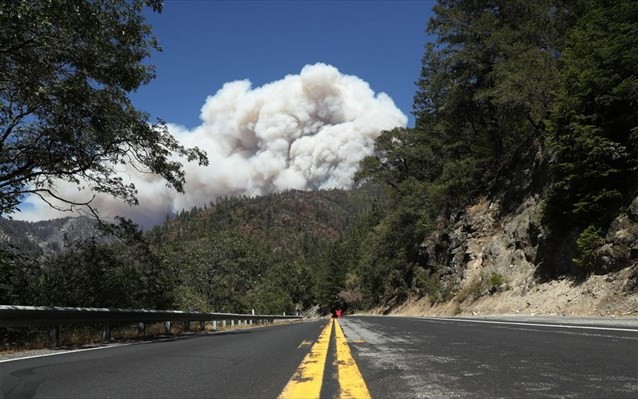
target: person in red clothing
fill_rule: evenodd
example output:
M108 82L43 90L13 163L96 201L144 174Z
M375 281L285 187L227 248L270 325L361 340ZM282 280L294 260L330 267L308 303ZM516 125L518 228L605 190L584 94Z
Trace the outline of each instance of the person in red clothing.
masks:
M341 309L337 309L336 312L336 317L339 318L340 318L342 314L342 310Z

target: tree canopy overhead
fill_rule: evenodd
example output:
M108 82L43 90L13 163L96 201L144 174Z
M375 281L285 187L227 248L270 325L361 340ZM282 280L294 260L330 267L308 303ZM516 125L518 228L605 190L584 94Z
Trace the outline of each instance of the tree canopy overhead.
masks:
M48 201L52 197L66 204L65 210L80 205L90 206L90 201L79 204L68 198L62 198L55 190L55 182L61 180L90 189L94 193L107 193L132 204L137 204L135 186L124 182L116 173L116 166L126 164L144 172L156 173L166 179L168 185L182 192L185 179L179 158L208 163L205 154L197 148L187 149L173 138L162 121L151 123L149 115L133 106L127 95L154 78L154 68L143 62L158 45L142 15L142 8L149 7L156 12L161 12L161 0L100 0L72 1L50 0L17 0L0 2L0 215L14 212L26 195L34 194Z

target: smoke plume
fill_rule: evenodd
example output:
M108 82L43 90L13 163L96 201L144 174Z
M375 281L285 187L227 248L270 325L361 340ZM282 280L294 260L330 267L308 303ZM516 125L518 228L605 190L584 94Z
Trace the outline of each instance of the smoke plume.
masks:
M137 187L140 206L132 208L110 197L98 196L93 203L103 217L125 216L146 227L159 223L170 213L206 204L222 196L248 195L255 196L291 189L310 190L337 188L350 188L360 160L372 153L374 142L382 130L406 125L408 119L394 104L391 98L384 93L375 94L366 82L355 76L345 75L332 66L320 63L306 66L299 73L253 89L250 81L244 80L227 83L214 95L208 97L201 110L201 125L190 131L178 125L169 125L170 132L187 147L197 146L207 152L210 165L205 167L192 163L185 164L186 177L185 194L179 194L166 187L164 181L156 176L139 174L131 168L122 169L122 176ZM32 220L46 219L57 216L48 206L31 198L33 206L14 217ZM79 198L83 195L76 187L61 182L56 188L61 195Z

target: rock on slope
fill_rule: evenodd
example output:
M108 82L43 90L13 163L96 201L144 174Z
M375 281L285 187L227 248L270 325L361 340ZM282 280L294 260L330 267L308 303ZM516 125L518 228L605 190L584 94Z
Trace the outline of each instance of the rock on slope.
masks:
M426 299L409 301L394 311L399 313L429 315L470 314L474 315L497 314L630 316L638 316L638 197L625 212L618 216L607 232L606 241L597 251L596 256L601 274L584 275L580 278L559 276L548 279L542 262L550 257L553 262L568 262L571 253L547 253L548 248L560 248L560 245L547 245L539 222L540 208L537 194L524 199L514 212L501 213L500 202L484 199L452 218L448 228L426 239L425 244L427 262L440 265L442 278L450 286L459 288L454 297L449 301L433 305Z
M22 252L48 255L61 253L71 244L78 241L92 237L101 237L105 240L103 233L99 231L96 221L88 217L68 217L64 218L35 222L30 222L4 219L0 217L0 245L6 244L16 247Z

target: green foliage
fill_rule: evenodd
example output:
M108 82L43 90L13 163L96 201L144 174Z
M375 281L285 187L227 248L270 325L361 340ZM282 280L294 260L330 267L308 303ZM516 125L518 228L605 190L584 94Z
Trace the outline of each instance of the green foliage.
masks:
M0 249L0 302L4 304L74 306L154 308L168 308L174 303L171 296L175 279L173 270L162 266L160 260L144 240L141 231L129 221L121 220L117 225L110 226L109 231L117 236L105 236L93 228L95 234L73 242L67 241L61 253L46 253L29 251L29 248L21 248L4 244ZM44 222L38 222L38 230L46 230ZM75 227L83 224L79 221ZM15 223L19 226L24 227L21 223ZM70 222L64 218L63 223Z
M605 227L615 216L620 208L634 197L638 188L638 145L636 132L638 128L638 73L635 67L638 63L638 55L635 44L638 40L638 10L632 0L611 2L583 1L571 7L577 21L569 33L567 45L562 54L561 78L552 118L553 130L550 144L555 153L555 160L552 166L555 181L549 188L543 221L556 233L563 234L572 229L582 231L588 226ZM591 236L591 229L585 236Z
M434 156L433 151L428 141L428 136L422 131L411 129L397 128L392 130L382 132L375 142L375 156L364 158L360 169L355 176L355 180L360 181L370 180L389 185L399 192L403 191L401 186L407 179L415 179L421 181L432 181L440 172L440 163Z
M557 78L557 60L554 55L560 36L561 13L551 1L508 1L458 2L460 1L438 1L434 9L435 14L428 26L428 32L438 38L427 46L414 104L417 129L427 132L433 154L442 167L438 179L454 206L463 205L490 181L501 165L507 163L517 147L543 132L543 122L549 111L551 92Z
M178 267L178 280L175 298L177 308L185 310L229 312L245 312L250 310L244 299L247 293L254 287L264 271L270 266L268 256L263 256L262 249L257 245L236 234L229 232L211 234L194 241L178 242L163 248L162 253L163 262L170 267Z
M604 244L605 240L601 230L593 226L589 226L580 233L576 240L577 246L578 256L572 260L576 265L586 271L590 271L594 270L597 263L596 251Z
M147 233L149 240L162 249L162 257L166 265L180 265L180 281L175 292L176 306L181 309L201 308L205 310L230 311L256 311L279 314L285 311L289 313L318 304L327 310L344 287L346 271L356 268L358 261L358 234L378 222L367 220L376 218L383 204L383 194L373 186L368 185L358 190L350 191L334 190L311 193L294 191L254 198L224 198L207 208L185 211ZM227 252L234 248L240 252Z
M101 244L91 240L78 243L74 249L58 256L45 259L41 265L42 270L38 280L35 302L30 304L57 306L75 306L125 308L164 308L172 302L168 294L168 282L172 280L165 271L158 268L157 258L140 246L128 246L121 244Z
M297 310L307 309L314 304L312 272L308 267L298 264L293 264L283 261L279 261L268 269L264 277L256 287L250 292L247 300L251 308L262 314L280 314L283 312L290 314Z
M319 304L327 309L345 286L347 270L358 271L359 237L379 222L384 206L383 193L370 186L350 192L337 190L314 193L291 192L256 198L238 198L224 199L214 206L182 212L144 235L131 221L121 219L117 225L103 227L102 232L78 219L33 223L0 220L0 232L12 239L0 254L0 301L8 304L170 308L206 311L249 312L253 309L261 313L288 314ZM69 222L82 238L78 243L70 233L57 254L43 253L29 237L44 240ZM354 293L359 289L355 280L349 287Z
M37 260L32 256L20 252L14 247L3 245L0 248L0 304L6 304L27 305L32 304L35 298L38 272L39 269Z
M346 267L344 256L344 251L340 242L336 242L330 246L328 250L323 253L323 258L316 267L314 274L315 278L314 284L316 301L326 307L328 307L339 299L339 293L345 285Z
M488 283L489 289L490 291L498 289L505 283L505 279L504 278L501 274L493 272L494 273L491 273L488 279Z
M542 223L551 230L554 240L566 239L572 230L581 231L587 226L605 227L638 192L638 79L637 73L638 9L632 1L606 2L588 1L569 3L558 0L465 2L453 0L440 0L436 5L427 30L436 40L427 44L414 105L416 128L384 131L377 141L374 155L364 159L357 177L360 181L374 181L389 186L394 194L392 205L380 223L367 238L362 260L363 285L370 303L386 302L402 289L404 283L415 293L427 292L437 302L444 290L435 272L426 279L414 271L420 261L414 250L425 236L436 228L438 217L446 219L454 210L467 205L480 195L489 195L510 187L493 187L500 183L508 183L508 174L522 153L539 150L527 146L542 146L547 136L553 155L550 164L554 182L546 191ZM483 276L475 286L488 291L502 288L502 275Z
M426 292L434 302L450 297L453 288L443 284L435 273L425 279L419 275L415 280L416 266L421 262L418 251L422 240L437 227L436 221L490 190L496 177L511 165L520 149L546 132L544 122L549 115L553 93L559 74L558 52L562 44L568 14L559 2L553 1L494 1L468 2L440 0L434 8L434 16L428 24L428 31L436 40L427 44L414 102L416 127L411 129L396 129L382 133L375 143L375 153L363 160L356 179L360 181L372 181L392 187L393 201L382 221L364 240L361 261L362 284L369 303L379 303L401 295L405 289L411 292Z
M142 16L142 9L146 5L160 12L162 1L150 0L41 1L37 0L0 1L0 214L13 212L26 195L33 194L66 202L68 206L77 205L71 198L60 198L52 188L56 180L62 180L121 198L131 204L137 204L135 187L119 178L116 171L123 164L131 164L140 169L158 174L179 191L183 190L184 174L180 163L174 160L173 154L206 163L206 156L197 149L185 149L170 135L164 123L150 124L148 115L133 106L127 95L155 77L153 68L143 62L158 46ZM81 204L90 206L90 200Z
M404 182L403 187L412 183L413 191L406 190L410 195L396 197L395 202L390 204L384 216L372 230L362 237L360 253L360 264L359 269L362 275L362 290L368 304L374 304L394 298L404 298L413 285L413 277L411 271L411 266L419 261L419 247L424 237L432 228L431 209L427 207L427 194L424 185L413 180Z

